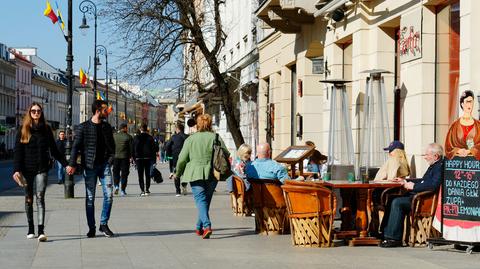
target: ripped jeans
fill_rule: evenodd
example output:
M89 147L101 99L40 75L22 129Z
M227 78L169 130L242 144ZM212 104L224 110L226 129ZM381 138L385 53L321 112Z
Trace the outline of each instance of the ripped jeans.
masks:
M100 165L95 165L94 169L90 169L86 168L83 174L85 182L86 196L86 212L87 222L90 229L95 229L95 211L94 207L95 197L95 193L97 185L97 176L101 182L103 194L103 206L101 216L100 224L103 225L107 224L110 217L111 210L113 202L113 187L111 169L110 165L107 163Z
M47 183L47 173L41 173L34 176L24 176L27 182L27 186L25 188L25 207L27 218L29 225L33 225L34 221L33 220L33 200L34 184L36 185L35 190L36 188L36 193L37 215L38 225L44 225L45 215L45 194Z

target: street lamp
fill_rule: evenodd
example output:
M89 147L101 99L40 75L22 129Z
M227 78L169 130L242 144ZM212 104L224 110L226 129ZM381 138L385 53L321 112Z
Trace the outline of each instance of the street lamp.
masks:
M72 8L72 0L68 0L68 7L67 40L67 49L66 62L67 60L66 76L68 81L67 102L67 117L66 128L67 140L65 150L66 158L70 159L72 144L72 106L72 101L74 84L73 75L73 54L72 17L73 13ZM64 198L74 198L74 184L73 175L67 174L65 178L64 189Z
M96 52L97 42L97 10L96 6L92 1L88 0L83 0L79 5L79 9L83 14L82 23L79 27L79 28L82 32L83 35L86 35L86 32L90 27L87 23L86 15L87 13L94 16L94 96L96 96L97 84L97 63L98 57Z
M96 45L96 55L105 55L105 79L106 95L106 99L107 103L109 101L108 94L108 51L106 47L102 45ZM101 64L98 58L97 61L97 65L101 65Z
M111 76L115 75L115 92L116 90L115 101L116 106L115 108L116 110L115 112L116 118L115 117L116 127L117 131L119 126L118 123L118 109L119 111L118 104L118 95L120 92L119 88L118 87L118 74L116 70L113 69L109 71L111 75ZM110 82L108 83L112 84L112 80L110 77Z

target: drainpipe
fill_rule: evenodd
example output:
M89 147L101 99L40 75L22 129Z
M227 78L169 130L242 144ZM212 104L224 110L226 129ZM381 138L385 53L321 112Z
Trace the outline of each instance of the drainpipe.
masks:
M437 87L437 41L437 19L438 13L436 13L435 16L435 50L434 61L435 65L434 72L434 118L434 130L433 141L437 143L437 100L438 96Z

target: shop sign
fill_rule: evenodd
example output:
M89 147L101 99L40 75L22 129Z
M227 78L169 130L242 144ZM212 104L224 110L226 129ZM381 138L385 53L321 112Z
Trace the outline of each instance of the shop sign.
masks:
M416 10L407 14L402 16L400 25L398 45L401 63L405 63L422 57L422 11L421 7Z

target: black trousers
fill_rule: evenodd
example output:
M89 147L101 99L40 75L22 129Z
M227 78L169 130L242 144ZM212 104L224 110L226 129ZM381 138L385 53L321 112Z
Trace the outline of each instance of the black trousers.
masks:
M127 158L115 158L114 160L113 175L114 185L117 189L118 188L121 181L121 190L125 192L128 180L128 179L130 164L129 159Z
M149 191L151 180L151 176L150 172L152 163L151 159L138 159L137 162L137 167L139 182L140 188L142 192ZM145 177L145 183L144 180L144 175Z
M184 187L188 186L187 185L187 183L182 183L180 184L180 178L175 178L174 182L176 191L176 194L181 194L181 192L180 185L181 185ZM171 158L169 165L170 165L170 169L171 173L175 173L176 169L177 162L178 160L178 156Z

